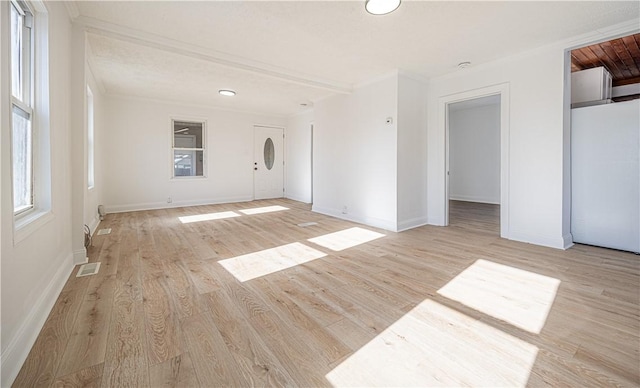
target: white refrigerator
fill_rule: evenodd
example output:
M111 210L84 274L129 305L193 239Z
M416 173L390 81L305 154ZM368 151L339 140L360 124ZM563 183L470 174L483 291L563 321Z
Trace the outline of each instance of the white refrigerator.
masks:
M640 99L630 101L572 109L571 136L571 184L572 188L571 231L574 242L599 246L640 253Z

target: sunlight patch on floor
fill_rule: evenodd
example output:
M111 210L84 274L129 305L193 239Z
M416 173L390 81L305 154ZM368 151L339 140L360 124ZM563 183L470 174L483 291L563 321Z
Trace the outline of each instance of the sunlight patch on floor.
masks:
M236 213L232 211L224 211L226 212L221 212L195 215L178 217L178 218L183 224L197 222L222 219L237 217L241 216L241 214Z
M387 387L393 386L526 386L538 352L537 347L431 300L425 300L336 367L325 376L333 386Z
M307 240L311 242L334 251L339 251L359 245L385 236L386 235L369 230L357 227L352 228L309 239Z
M255 208L239 210L242 213L249 215L259 214L273 212L285 210L289 210L289 208L277 205L273 205L275 206L271 206Z
M554 301L560 280L550 277L485 260L478 260L437 291L441 295L461 303L483 313L504 321L529 332L539 334L544 326L549 312Z
M243 282L289 268L326 256L326 254L300 243L293 243L253 253L222 260L218 262L222 266L241 282Z

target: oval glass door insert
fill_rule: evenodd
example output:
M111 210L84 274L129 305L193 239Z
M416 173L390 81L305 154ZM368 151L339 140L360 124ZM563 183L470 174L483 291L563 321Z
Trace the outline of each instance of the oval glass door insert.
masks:
M275 150L273 142L271 138L267 138L264 145L264 162L268 170L271 170L273 166L275 157Z

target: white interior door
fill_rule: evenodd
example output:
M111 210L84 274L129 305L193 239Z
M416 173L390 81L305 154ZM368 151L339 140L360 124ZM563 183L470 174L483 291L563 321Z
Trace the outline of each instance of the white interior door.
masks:
M254 199L278 198L283 197L284 189L284 170L283 129L279 128L255 126L254 129Z

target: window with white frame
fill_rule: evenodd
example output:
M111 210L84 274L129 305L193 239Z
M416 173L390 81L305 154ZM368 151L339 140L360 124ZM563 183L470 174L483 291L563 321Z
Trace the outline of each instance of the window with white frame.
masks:
M89 86L87 86L87 159L87 184L89 189L92 189L95 185L95 158L94 135L94 101L93 94Z
M172 175L174 178L187 177L205 177L205 132L206 126L204 121L196 121L172 120L172 146L173 166Z
M33 59L34 55L33 44L33 14L27 5L20 1L11 1L10 6L10 32L11 90L11 139L14 215L22 214L34 207L33 150L34 143L33 122L33 98L34 74Z

